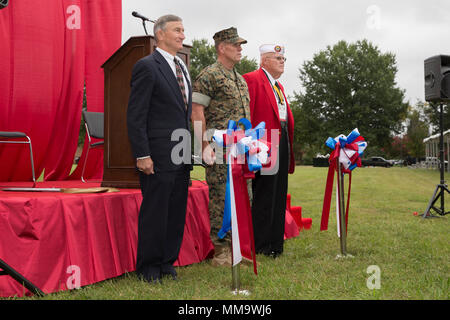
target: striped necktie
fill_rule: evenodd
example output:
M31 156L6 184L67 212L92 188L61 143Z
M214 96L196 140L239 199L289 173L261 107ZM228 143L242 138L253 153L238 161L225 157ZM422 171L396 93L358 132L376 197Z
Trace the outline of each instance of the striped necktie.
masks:
M274 84L273 88L276 93L278 97L279 102L280 104L284 104L284 97L282 93L281 88L278 83L279 82L275 81L275 86Z
M182 73L181 67L179 63L175 57L174 59L176 71L176 77L182 94L183 100L185 104L185 108L187 108L187 103L186 92L184 82L183 71Z

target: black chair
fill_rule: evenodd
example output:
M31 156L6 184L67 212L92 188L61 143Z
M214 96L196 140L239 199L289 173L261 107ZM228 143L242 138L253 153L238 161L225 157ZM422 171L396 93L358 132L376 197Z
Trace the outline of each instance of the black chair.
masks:
M89 112L83 109L82 113L85 123L86 131L88 138L88 147L86 153L85 159L82 170L81 179L84 182L88 182L84 178L84 173L88 157L89 151L92 148L98 147L104 145L104 141L105 140L93 143L91 138L104 139L104 113L98 112Z
M26 134L22 132L4 131L0 131L0 138L7 139L5 140L0 140L0 143L13 144L29 144L30 155L31 163L32 175L33 183L33 187L35 187L36 183L34 164L31 140Z
M1 259L0 260L0 276L8 275L12 277L17 282L25 287L33 293L39 296L44 296L44 292L42 291L37 287L30 281L21 274L14 269Z

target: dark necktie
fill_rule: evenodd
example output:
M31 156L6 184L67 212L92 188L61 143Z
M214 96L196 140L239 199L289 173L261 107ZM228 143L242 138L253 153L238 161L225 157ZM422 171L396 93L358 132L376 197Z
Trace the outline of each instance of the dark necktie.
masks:
M282 93L281 88L276 80L275 83L274 87L273 87L278 97L279 101L280 104L284 104L284 98Z
M176 71L176 75L177 81L179 85L185 105L186 109L187 107L187 103L186 92L184 82L183 71L182 73L181 67L179 63L175 57L174 59Z

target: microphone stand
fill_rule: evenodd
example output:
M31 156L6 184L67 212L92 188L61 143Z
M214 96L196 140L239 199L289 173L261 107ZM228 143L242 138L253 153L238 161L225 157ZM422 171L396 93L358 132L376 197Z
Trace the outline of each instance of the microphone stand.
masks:
M145 21L149 21L153 23L155 23L155 21L147 18L148 17L142 16L142 15L135 11L133 11L132 13L132 17L133 16L137 18L140 18L142 20L142 24L146 35L148 35L148 33L146 27Z
M146 28L145 21L146 20L142 19L142 23L144 28L145 34L148 35L147 29Z

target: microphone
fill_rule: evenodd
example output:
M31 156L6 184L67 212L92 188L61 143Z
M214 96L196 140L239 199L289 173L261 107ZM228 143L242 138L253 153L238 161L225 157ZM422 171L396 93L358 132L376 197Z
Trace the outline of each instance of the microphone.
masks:
M142 19L144 21L148 21L154 23L156 22L152 20L151 20L148 18L142 15L135 11L133 11L132 14L135 17Z

